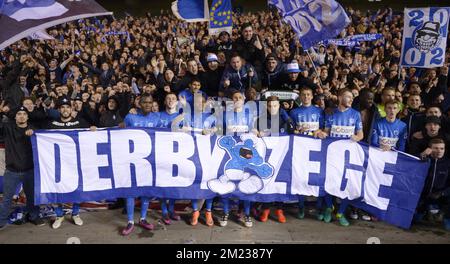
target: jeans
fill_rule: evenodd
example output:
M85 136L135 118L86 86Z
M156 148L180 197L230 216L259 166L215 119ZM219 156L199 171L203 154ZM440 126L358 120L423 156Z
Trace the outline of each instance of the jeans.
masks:
M450 219L450 196L443 196L437 199L433 199L423 195L419 201L417 209L417 212L422 214L426 214L426 212L431 208L429 207L434 207L437 209L441 210L444 215L444 218L449 219Z
M134 212L135 202L135 198L126 198L126 202L127 220L130 222L134 222ZM141 197L141 219L146 219L147 213L147 212L149 205L150 198L146 197Z
M206 209L207 211L211 211L213 202L213 199L207 199L205 200L206 204ZM194 211L198 211L199 209L198 207L199 199L194 199L190 202L192 203L192 207Z
M349 200L347 199L341 199L341 203L337 212L339 214L344 214L349 204ZM332 196L328 194L324 197L326 208L332 208L333 206L333 196Z
M164 199L164 198L160 200L161 204L162 215L164 216L168 214L168 213L173 214L174 212L175 199L168 199L169 201L169 207L167 207L167 199Z
M244 212L246 216L250 216L251 202L252 201L245 200L241 201L243 202L244 208ZM223 208L224 215L225 214L229 214L229 198L222 198Z
M0 226L7 224L10 211L12 203L12 198L16 192L17 186L21 183L23 184L23 188L25 192L26 198L26 210L29 214L29 219L33 221L39 218L39 206L34 206L34 179L33 170L29 170L24 172L13 172L6 169L3 179L3 201L0 206Z
M59 204L55 209L56 216L59 217L63 217L64 215L63 209L63 205L61 204ZM72 216L75 216L79 214L80 208L80 204L76 203L73 203L72 208Z

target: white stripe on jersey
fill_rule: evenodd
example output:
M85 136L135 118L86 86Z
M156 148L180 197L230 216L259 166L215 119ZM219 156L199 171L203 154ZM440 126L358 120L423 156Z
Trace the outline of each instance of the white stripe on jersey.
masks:
M333 125L331 128L331 133L330 133L332 137L344 137L349 138L355 134L355 126L345 126Z
M379 140L379 144L382 145L387 145L391 147L396 147L396 145L399 139L398 140L398 136L397 138L381 137L380 135Z

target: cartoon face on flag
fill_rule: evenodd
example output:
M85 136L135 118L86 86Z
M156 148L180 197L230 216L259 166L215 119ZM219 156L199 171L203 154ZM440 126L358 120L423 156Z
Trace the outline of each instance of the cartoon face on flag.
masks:
M402 66L411 67L418 67L427 68L440 67L444 65L446 43L448 32L448 24L450 12L450 7L431 7L429 8L405 8L404 14L405 12L402 48L401 63Z
M59 3L54 0L0 0L1 12L2 14L14 19L19 22L23 20L30 19L43 19L62 15L69 10Z
M256 137L249 134L245 134L241 136L241 142L237 142L232 136L227 136L223 137L218 140L218 145L227 152L229 159L226 163L224 169L224 175L217 179L209 180L208 185L209 189L214 192L222 195L230 193L236 190L236 184L233 182L238 182L237 188L241 193L250 194L256 193L265 187L263 180L272 177L274 173L274 167L264 160L266 148L264 141Z
M422 52L426 53L437 47L442 39L440 33L440 22L435 22L429 21L424 23L422 27L419 27L414 31L412 39L416 48Z

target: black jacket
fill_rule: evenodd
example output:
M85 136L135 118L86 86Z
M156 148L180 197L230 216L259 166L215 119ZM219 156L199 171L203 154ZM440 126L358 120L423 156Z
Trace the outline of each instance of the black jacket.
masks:
M101 114L100 118L99 119L99 127L113 127L118 126L122 121L123 123L123 119L120 113L121 104L118 96L113 96L107 99L109 100L111 99L116 101L116 105L118 105L113 109L109 109L108 105L106 106L107 110Z
M218 67L215 71L212 70L208 68L205 75L205 86L200 89L205 92L208 96L218 96L219 86L220 88L220 82L224 71L224 67Z
M187 88L189 88L189 84L191 83L192 79L196 77L200 80L202 88L206 86L205 81L205 77L204 73L199 71L197 75L194 75L189 72L186 72L186 75L180 80L177 83L174 90L172 92L178 93L183 90Z
M115 111L105 110L107 111L103 112L100 118L99 123L99 127L114 127L119 125L123 120L119 113L119 111Z
M279 118L279 125L278 132L281 134L292 134L294 131L294 123L292 119L286 114L280 113ZM262 122L261 117L262 116L258 117L254 126L259 131L263 130L264 129L260 127L260 122ZM271 115L267 113L267 128L265 129L271 129L271 121L272 117ZM281 108L280 111L282 111Z
M30 137L25 135L25 131L33 128L28 125L26 128L21 128L17 126L15 122L10 122L6 123L0 122L0 134L4 137L5 145L5 153L6 169L13 172L22 172L27 171L33 169L33 162L32 147Z
M283 63L278 60L277 61L277 65L273 72L268 72L266 68L263 70L261 78L261 84L263 88L267 88L270 90L279 90L281 87L282 80L284 67L283 68Z
M280 90L299 90L303 87L309 87L313 89L313 93L318 87L313 81L309 79L304 77L300 74L299 75L295 81L293 81L289 78L288 74L284 74L281 78L282 78Z
M440 138L444 140L446 145L446 153L448 153L450 141L450 136L444 133L443 133L442 129L441 129L436 137L431 137L426 134L426 132L422 132L423 138L418 139L413 137L409 146L409 151L407 152L418 157L420 157L420 153L421 153L429 146L429 142L434 138Z
M241 37L234 42L233 45L233 51L238 53L246 62L251 64L254 65L258 61L262 63L263 62L265 58L265 54L263 49L260 50L254 46L254 41L255 43L256 38L254 35L253 38L248 42L247 42Z
M29 122L31 125L32 126L38 129L43 129L48 121L47 122L48 118L47 114L44 109L45 108L40 107L39 108L35 108L32 112L29 113Z
M423 112L413 111L409 109L407 110L409 114L400 120L407 124L408 134L408 143L410 142L414 133L421 130L421 129L424 125L423 123L425 119L425 113Z
M18 84L17 80L20 74L21 66L17 60L11 65L10 70L6 73L6 77L0 80L0 89L2 96L11 109L19 106L24 95Z
M450 179L449 175L450 171L450 160L445 157L441 159L430 159L430 163L431 163L427 178L426 179L422 194L427 195L438 192L443 192L445 196L450 196Z

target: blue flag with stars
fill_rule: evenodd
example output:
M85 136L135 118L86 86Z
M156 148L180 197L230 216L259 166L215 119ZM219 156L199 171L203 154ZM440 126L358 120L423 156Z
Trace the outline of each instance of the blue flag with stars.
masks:
M232 9L231 0L214 0L212 6L210 10L209 33L211 35L217 35L224 31L228 32L230 35L232 32L233 23L232 20Z

